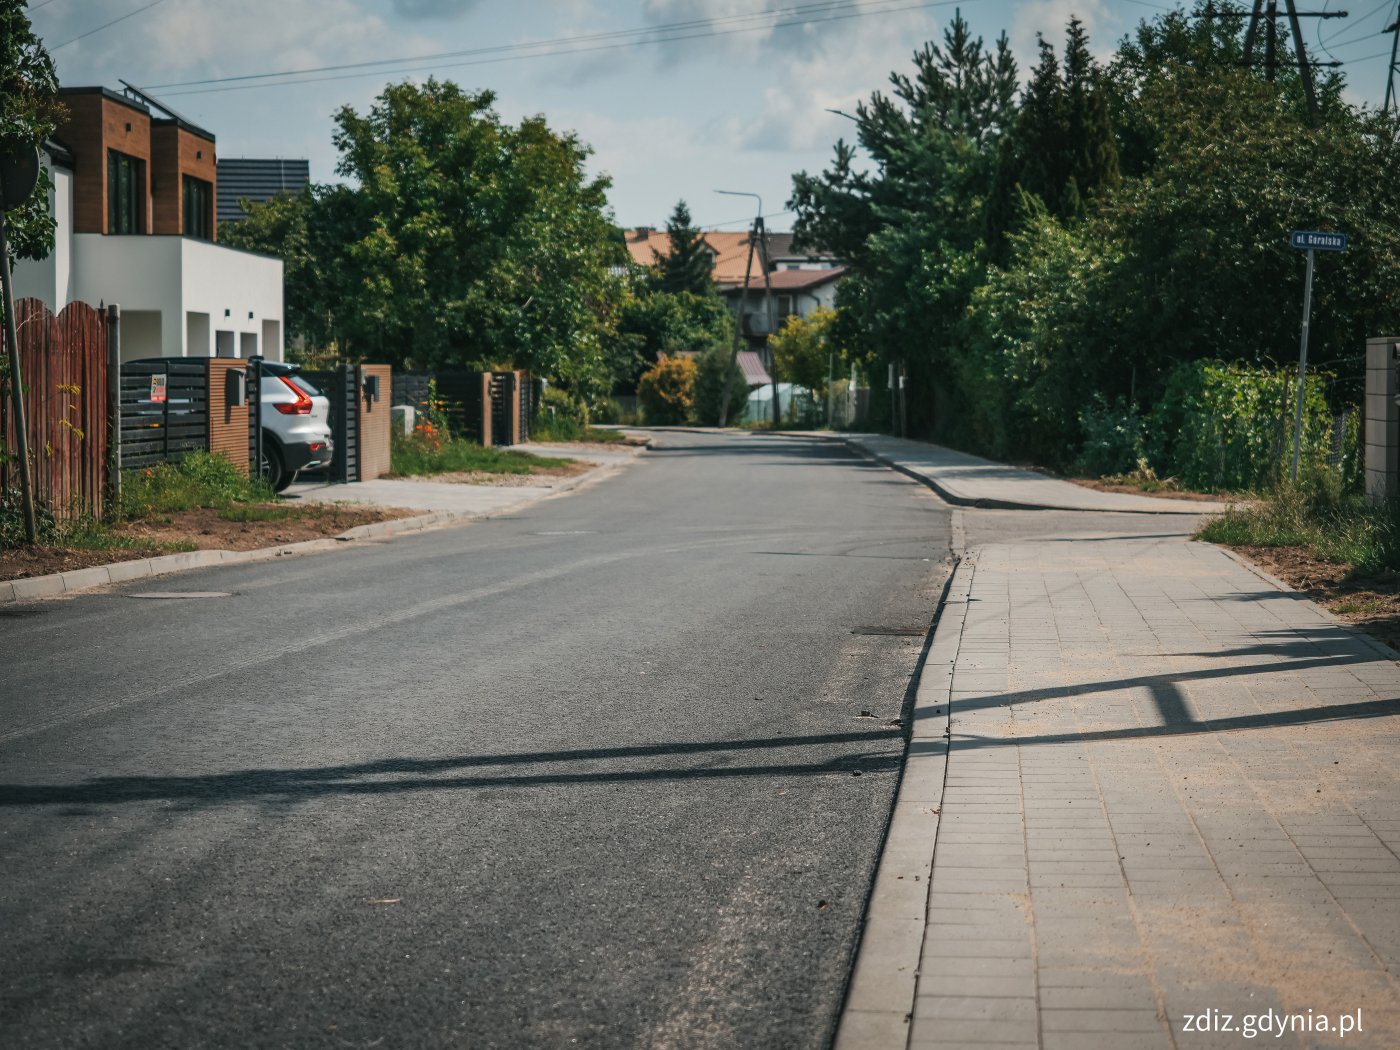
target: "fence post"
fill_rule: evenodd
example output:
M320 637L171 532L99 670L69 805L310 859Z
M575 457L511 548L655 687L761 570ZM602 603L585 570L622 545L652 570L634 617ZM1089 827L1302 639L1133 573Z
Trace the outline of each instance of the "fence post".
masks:
M121 364L120 341L120 308L118 304L110 304L107 308L107 381L108 415L108 442L106 498L106 518L113 521L119 513L121 497L121 476L122 464L121 441Z

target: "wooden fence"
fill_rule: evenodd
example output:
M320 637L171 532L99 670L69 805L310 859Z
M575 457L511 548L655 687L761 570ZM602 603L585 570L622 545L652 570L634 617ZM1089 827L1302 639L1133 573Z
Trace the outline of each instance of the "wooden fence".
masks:
M85 303L72 302L56 317L38 299L21 299L16 303L15 316L22 375L26 425L35 500L60 519L102 515L108 439L108 391L107 322L103 313ZM0 407L0 432L5 442L0 460L0 492L19 489L19 472L13 457L18 441L7 383Z

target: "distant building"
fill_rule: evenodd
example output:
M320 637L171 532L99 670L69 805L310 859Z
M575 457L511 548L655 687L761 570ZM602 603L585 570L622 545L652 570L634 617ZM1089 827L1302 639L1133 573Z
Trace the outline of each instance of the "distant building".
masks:
M711 254L713 279L720 292L742 286L746 269L749 265L749 231L711 231L703 234L703 239ZM809 270L830 270L842 265L830 252L812 251L794 251L793 246L794 234L769 232L767 236L767 251L770 272L798 269ZM634 262L646 266L656 265L658 254L663 257L670 252L670 240L666 231L647 227L640 227L625 231L625 242ZM759 254L755 249L751 273L760 276L763 270Z
M59 95L67 114L40 156L53 178L48 204L56 225L54 249L45 260L20 262L15 269L15 296L38 298L57 314L71 301L121 305L121 349L123 360L147 357L249 357L257 353L276 361L283 355L283 261L217 244L215 201L218 176L214 136L130 85L124 94L101 87L63 88Z
M309 161L305 159L220 158L218 162L217 218L220 223L240 220L246 216L240 201L264 202L280 194L297 195L310 183Z

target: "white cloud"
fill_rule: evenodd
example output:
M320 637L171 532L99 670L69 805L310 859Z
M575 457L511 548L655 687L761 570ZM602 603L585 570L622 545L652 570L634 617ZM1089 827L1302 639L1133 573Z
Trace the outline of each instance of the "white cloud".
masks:
M1038 61L1039 50L1036 38L1038 33L1054 46L1057 56L1062 56L1066 28L1073 17L1079 17L1089 35L1089 47L1092 54L1101 61L1106 61L1113 53L1122 34L1123 22L1121 17L1109 8L1105 0L1025 0L1016 6L1013 24L1008 33L1013 52L1023 76L1027 75Z

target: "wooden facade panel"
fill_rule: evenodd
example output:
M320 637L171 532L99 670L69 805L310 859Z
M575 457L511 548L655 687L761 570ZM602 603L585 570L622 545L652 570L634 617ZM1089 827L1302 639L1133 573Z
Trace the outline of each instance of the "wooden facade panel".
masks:
M360 365L357 370L357 392L359 411L359 481L375 480L391 471L391 391L392 371L389 365ZM366 398L364 379L369 376L379 376L380 397L377 402Z
M74 203L73 228L76 233L108 233L107 158L109 149L114 149L143 161L145 176L142 195L144 230L151 231L150 184L152 163L151 148L151 117L143 107L123 102L98 90L61 93L61 101L67 112L55 135L71 148L76 159L73 186Z
M246 364L240 359L208 359L208 447L211 452L223 455L233 463L240 473L247 475L249 470L250 409L248 404L233 406L227 405L227 389L230 373L245 371Z
M217 191L217 167L215 143L172 122L157 121L152 129L151 136L153 163L151 185L153 221L152 229L155 234L185 235L183 216L184 176L189 175L207 182L210 188L210 203L211 230L214 229L214 201Z

